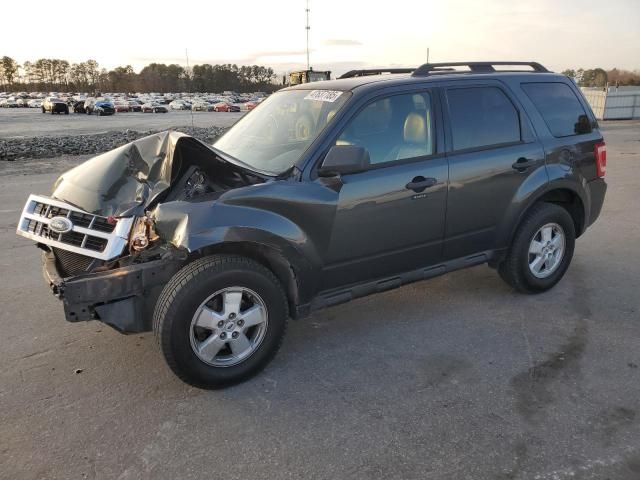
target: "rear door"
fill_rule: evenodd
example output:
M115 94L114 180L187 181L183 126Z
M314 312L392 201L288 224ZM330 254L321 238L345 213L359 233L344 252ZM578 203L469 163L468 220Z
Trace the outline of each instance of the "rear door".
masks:
M448 260L502 247L496 244L498 225L519 200L519 193L527 181L539 185L547 183L543 147L533 134L529 119L513 94L500 82L493 80L482 82L456 82L444 88L444 113L448 120L447 139L450 181L449 185L444 247L444 259Z
M335 140L335 144L351 144L366 147L371 157L371 167L368 171L342 176L334 222L326 255L321 289L325 290L349 284L380 278L434 264L441 260L448 177L448 169L437 121L439 108L433 92L427 88L422 90L376 97L363 106L347 123Z

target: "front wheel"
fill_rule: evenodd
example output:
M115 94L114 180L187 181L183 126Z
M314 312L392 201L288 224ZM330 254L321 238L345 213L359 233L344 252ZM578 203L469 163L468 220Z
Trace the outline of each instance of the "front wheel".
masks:
M285 333L288 314L287 300L279 281L270 270L248 258L230 255L214 255L197 260L181 269L163 289L156 306L153 321L154 331L164 357L171 370L183 381L196 387L209 389L225 387L248 379L263 369L277 353Z
M568 211L557 205L549 203L540 203L533 206L531 210L526 214L515 235L513 241L503 262L498 266L498 271L502 279L512 287L524 293L537 293L545 291L553 287L564 275L569 266L573 255L575 243L575 228L573 220Z

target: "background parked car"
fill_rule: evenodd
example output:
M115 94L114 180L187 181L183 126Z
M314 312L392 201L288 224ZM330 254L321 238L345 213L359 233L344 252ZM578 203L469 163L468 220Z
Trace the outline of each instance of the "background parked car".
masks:
M119 101L115 101L114 104L115 112L130 112L131 110L128 102L126 102L121 100Z
M142 105L139 101L135 100L130 100L127 102L131 112L141 112L142 110Z
M191 107L193 111L213 111L215 107L211 104L205 101L195 101L192 105L192 107Z
M43 103L41 100L35 99L30 99L29 101L28 99L27 106L30 108L41 108Z
M90 98L85 101L84 109L87 114L91 114L95 113L100 116L107 115L111 115L115 113L115 107L113 103L110 99L102 98L94 99L96 98Z
M158 104L156 103L145 103L147 104L142 105L142 112L145 113L168 113L168 110L167 106Z
M174 100L169 103L169 107L173 110L187 110L191 109L191 104L183 100Z
M221 102L214 105L214 111L219 112L238 112L240 111L240 107L227 102Z
M69 114L69 108L66 102L60 98L54 97L46 97L42 105L42 113L51 112L52 114L57 113L62 113Z
M74 113L86 113L84 105L85 105L85 100L79 100L74 102L72 106Z

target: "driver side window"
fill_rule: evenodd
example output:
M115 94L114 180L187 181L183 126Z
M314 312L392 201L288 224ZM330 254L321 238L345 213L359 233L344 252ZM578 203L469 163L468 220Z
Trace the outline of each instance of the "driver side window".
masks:
M371 164L377 164L430 155L434 154L434 138L432 104L429 93L426 92L396 95L376 100L368 105L353 118L336 141L336 145L356 145L366 148L370 154Z

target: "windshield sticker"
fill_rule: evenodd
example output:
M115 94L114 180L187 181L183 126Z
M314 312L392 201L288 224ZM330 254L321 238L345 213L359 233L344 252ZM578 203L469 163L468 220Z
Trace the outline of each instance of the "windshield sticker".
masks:
M304 97L305 100L312 100L326 102L335 102L340 96L344 92L340 91L320 90L315 90L310 92L307 96Z

